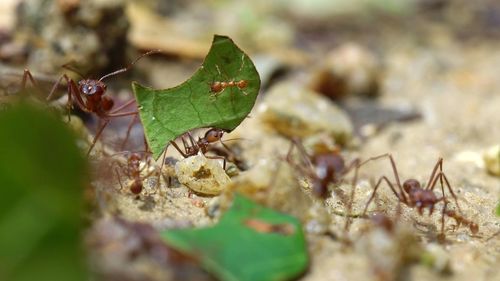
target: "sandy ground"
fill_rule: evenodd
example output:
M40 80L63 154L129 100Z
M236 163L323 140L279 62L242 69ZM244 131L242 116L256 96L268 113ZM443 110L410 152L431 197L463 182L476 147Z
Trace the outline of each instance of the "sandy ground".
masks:
M370 210L386 213L393 221L396 231L385 232L365 219L355 219L347 236L351 244L342 241L344 217L331 215L331 228L337 237L313 234L308 235L312 264L302 280L500 280L500 236L488 239L500 229L500 219L493 214L500 195L500 179L486 173L482 157L484 150L500 141L500 82L497 78L497 69L500 62L500 49L497 43L464 44L443 34L433 41L417 46L409 39L399 40L400 44L384 46L383 58L385 74L382 79L381 96L376 100L380 105L395 108L411 106L421 112L421 118L412 121L388 124L382 130L360 142L358 148L345 152L348 159L358 156L363 159L385 153L393 154L402 181L411 177L425 183L439 157L444 158L444 172L458 197L464 216L479 225L479 232L474 236L466 226L453 230L453 220L446 218L446 241L439 244L436 238L440 228L439 213L443 205L438 205L433 216L420 216L415 210L403 205L399 219L395 217L398 202L387 186L381 188ZM189 196L185 187L175 187L137 200L129 194L114 195L113 209L128 219L148 222L160 228L210 224L214 221L205 212L217 201L209 197ZM248 141L243 141L243 148L251 152L253 160L285 154L288 141L262 129L258 113L253 113L253 117L245 121L233 135L245 137ZM387 158L365 165L360 172L360 179L353 208L353 213L361 213L372 191L373 182L383 175L394 178Z

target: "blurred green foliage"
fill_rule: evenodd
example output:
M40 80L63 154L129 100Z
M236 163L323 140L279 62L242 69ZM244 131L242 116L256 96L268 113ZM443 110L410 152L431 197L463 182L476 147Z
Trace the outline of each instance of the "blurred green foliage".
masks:
M0 280L88 280L82 243L80 237L82 224L82 194L88 173L84 158L76 145L76 141L71 132L58 117L37 106L22 103L0 112Z
M191 229L169 230L163 232L162 236L170 246L199 260L203 267L208 271L213 273L218 279L228 281L258 280L262 281L269 280L289 280L300 275L307 268L309 261L306 244L301 225L296 218L259 205L244 196L236 194L232 207L224 215L216 226L199 229Z

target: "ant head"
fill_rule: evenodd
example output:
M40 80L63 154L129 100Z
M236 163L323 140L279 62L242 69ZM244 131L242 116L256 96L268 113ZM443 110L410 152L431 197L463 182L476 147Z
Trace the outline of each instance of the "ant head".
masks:
M141 156L139 153L132 153L128 156L130 162L131 161L140 161L142 157Z
M223 85L221 84L222 83L217 81L213 83L210 86L211 92L216 93L218 93L222 91L223 89Z
M206 132L204 138L208 143L212 143L220 140L222 137L224 133L224 131L220 129L212 128Z
M237 86L239 89L243 89L247 87L248 83L246 80L241 80L237 82Z
M107 87L106 86L103 82L96 80L88 79L84 79L86 80L81 80L78 82L80 91L82 93L85 95L90 96L96 95L101 96L105 93Z
M420 184L417 180L413 179L407 179L403 184L403 189L404 189L406 193L408 193L413 190L422 188L421 187Z

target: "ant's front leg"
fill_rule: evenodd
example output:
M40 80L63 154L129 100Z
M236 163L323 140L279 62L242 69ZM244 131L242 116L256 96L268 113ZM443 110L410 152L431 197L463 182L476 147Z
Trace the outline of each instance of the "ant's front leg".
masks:
M52 88L49 94L46 98L46 102L50 100L59 86L60 86L63 79L66 80L67 88L67 93L68 99L66 104L68 115L68 122L71 121L71 110L73 106L73 98L77 105L81 110L86 112L90 112L80 94L78 87L74 81L65 74L63 74L57 81Z
M21 85L21 90L20 94L23 96L25 95L26 89L27 81L30 81L34 89L40 94L40 90L38 84L34 78L33 77L31 73L28 69L24 69Z

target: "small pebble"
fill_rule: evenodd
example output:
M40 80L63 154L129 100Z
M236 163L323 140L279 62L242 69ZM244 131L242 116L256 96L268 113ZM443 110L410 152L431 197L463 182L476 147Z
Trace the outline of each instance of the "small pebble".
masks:
M218 160L208 159L202 154L198 154L198 155L187 158L177 162L175 166L175 172L180 183L183 184L195 192L206 195L217 195L221 193L226 185L230 182L230 178L225 172Z
M380 75L381 67L377 58L366 48L360 45L353 43L348 43L337 48L331 51L325 58L322 65L316 71L311 78L310 84L310 88L332 99L336 100L348 95L356 95L373 97L379 94Z
M496 176L500 176L500 145L496 145L492 147L491 147L483 154L483 158L487 171L491 174Z
M278 84L271 88L266 96L264 101L259 109L263 122L279 133L289 138L296 137L306 137L320 133L324 133L335 139L335 143L345 144L351 139L352 135L353 127L349 118L345 112L326 98L318 94L295 83L289 82Z

